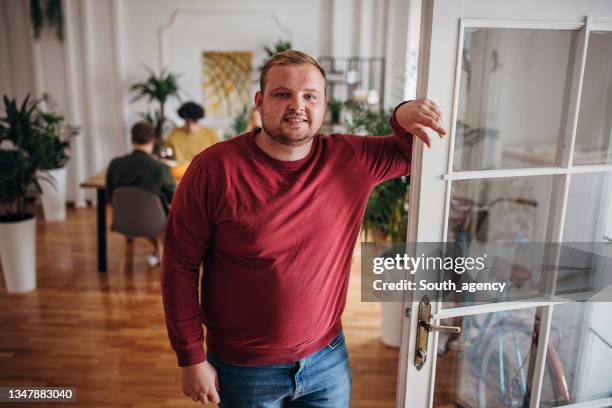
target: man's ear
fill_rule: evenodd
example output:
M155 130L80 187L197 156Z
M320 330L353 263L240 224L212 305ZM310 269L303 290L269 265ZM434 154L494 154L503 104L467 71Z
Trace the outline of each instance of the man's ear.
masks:
M255 107L259 112L261 115L261 105L263 98L263 94L261 90L258 90L255 95L254 98Z

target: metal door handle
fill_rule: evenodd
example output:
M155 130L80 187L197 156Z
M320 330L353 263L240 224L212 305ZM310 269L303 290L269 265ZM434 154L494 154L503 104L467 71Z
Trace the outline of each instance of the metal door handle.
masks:
M428 347L429 333L435 331L449 333L461 333L461 327L453 326L448 326L434 325L429 322L432 316L430 302L427 296L424 296L421 301L419 306L418 323L414 359L414 363L417 369L418 370L422 369L426 361L428 353Z
M457 333L457 334L461 332L461 327L455 326L450 326L434 325L424 320L422 320L418 323L429 332L436 331L440 332L449 333Z

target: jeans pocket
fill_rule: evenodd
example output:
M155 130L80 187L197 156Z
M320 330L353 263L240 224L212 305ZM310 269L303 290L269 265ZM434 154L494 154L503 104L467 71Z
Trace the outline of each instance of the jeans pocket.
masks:
M327 348L331 350L333 350L339 346L344 343L344 334L342 333L339 334L332 342L327 345Z

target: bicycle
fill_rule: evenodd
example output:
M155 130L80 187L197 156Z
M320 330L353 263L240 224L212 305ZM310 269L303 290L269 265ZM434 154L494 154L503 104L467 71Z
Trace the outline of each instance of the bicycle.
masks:
M470 372L477 380L477 398L472 404L465 401L454 401L460 406L474 406L481 408L489 406L528 407L530 402L530 380L533 375L533 368L535 353L539 339L540 316L537 312L532 325L528 324L524 319L516 319L516 314L521 312L499 312L483 315L472 315L453 319L452 326L462 326L461 336L453 335L448 338L441 356L453 349L463 351L468 363ZM480 204L468 198L451 198L451 209L455 215L463 213L463 217L450 218L454 223L454 239L463 254L467 254L470 244L475 241L487 241L488 217L492 207L501 203L509 203L533 208L537 207L537 202L524 198L499 197L488 204ZM541 401L540 406L555 406L569 404L570 398L562 362L557 351L562 335L556 330L551 330L551 338L558 337L557 346L552 341L548 344L543 388L544 394L552 396L552 401ZM502 277L519 288L532 278L531 271L518 265L511 264L502 270L510 271L508 276ZM516 233L516 241L523 242L528 241L528 233ZM464 279L472 278L464 275ZM522 352L528 347L527 353ZM497 296L496 301L502 300Z

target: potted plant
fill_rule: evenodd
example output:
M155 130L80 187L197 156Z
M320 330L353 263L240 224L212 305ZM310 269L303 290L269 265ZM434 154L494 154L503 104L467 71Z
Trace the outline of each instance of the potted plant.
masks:
M66 190L67 170L66 166L69 160L69 152L71 140L78 132L76 128L65 124L64 117L58 114L55 102L45 94L44 100L50 109L46 112L39 109L41 132L38 143L42 144L43 155L41 162L41 167L38 174L42 180L40 184L42 191L41 199L45 221L62 221L66 219Z
M248 126L248 106L244 105L241 111L234 119L232 125L233 130L235 135L238 135L246 131Z
M152 69L145 66L146 71L150 74L144 81L133 84L129 89L136 94L132 100L135 101L145 98L150 102L155 101L159 104L158 110L152 113L148 112L140 115L143 119L148 121L156 128L156 141L154 150L156 154L160 154L162 139L167 119L165 115L165 104L170 98L175 97L180 100L180 87L178 83L179 75L173 73L163 68L158 76Z
M341 115L344 104L342 101L334 98L330 98L327 104L328 106L328 110L330 113L330 121L332 125L336 125L340 124Z
M37 179L37 172L45 154L43 144L39 143L39 136L44 133L41 116L37 108L38 102L32 101L27 96L20 106L13 100L4 95L4 115L0 117L0 256L6 285L8 292L15 293L31 291L36 288L36 217L26 209L27 192L32 185L40 192L40 186Z

